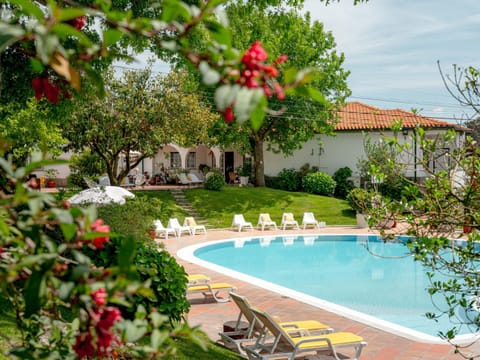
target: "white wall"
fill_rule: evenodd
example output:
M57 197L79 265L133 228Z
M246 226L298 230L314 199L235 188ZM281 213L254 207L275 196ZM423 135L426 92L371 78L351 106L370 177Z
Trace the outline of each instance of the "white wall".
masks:
M341 132L334 136L319 135L316 138L305 143L302 149L295 151L293 155L288 157L282 154L276 154L269 152L265 152L265 174L271 176L275 176L284 168L293 168L298 169L307 163L311 166L317 166L319 170L332 175L341 167L348 166L355 174L357 171L356 165L359 157L365 157L363 146L363 134L360 132ZM371 134L372 141L378 139L379 134Z

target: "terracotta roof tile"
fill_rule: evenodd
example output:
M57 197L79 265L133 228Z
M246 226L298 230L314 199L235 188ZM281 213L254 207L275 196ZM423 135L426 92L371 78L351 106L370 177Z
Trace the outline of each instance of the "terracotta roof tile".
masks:
M339 121L335 127L335 131L370 130L390 129L396 120L402 120L402 128L414 128L418 126L425 128L456 128L455 124L450 123L422 116L400 109L383 109L357 102L349 102L339 112Z

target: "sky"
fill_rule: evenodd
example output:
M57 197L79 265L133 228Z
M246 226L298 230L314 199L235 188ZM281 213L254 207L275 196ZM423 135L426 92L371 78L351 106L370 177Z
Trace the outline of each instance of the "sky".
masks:
M353 95L346 101L358 101L381 108L390 109L416 110L422 115L452 122L458 122L472 115L471 109L460 106L448 92L443 83L438 66L437 61L445 74L452 74L453 65L480 67L480 0L370 0L366 3L353 6L353 0L342 0L326 6L318 0L306 0L305 9L311 13L312 19L322 22L326 31L331 31L337 43L337 51L345 54L344 68L351 72L348 83ZM167 72L169 67L164 64L157 64L153 69L160 72Z
M364 4L353 6L353 0L345 0L325 6L317 0L307 0L306 7L311 13L312 18L323 23L326 31L331 31L337 43L337 50L345 55L344 68L351 71L348 81L352 94L348 101L358 101L382 108L411 110L416 108L422 115L455 122L471 114L470 109L461 107L446 89L441 78L437 62L440 62L443 73L452 74L453 64L480 67L480 47L478 43L480 35L480 0L371 0Z

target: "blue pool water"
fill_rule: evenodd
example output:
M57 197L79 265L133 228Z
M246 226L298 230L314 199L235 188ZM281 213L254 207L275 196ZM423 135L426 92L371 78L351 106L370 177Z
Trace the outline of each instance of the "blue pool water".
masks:
M217 242L191 250L192 259L200 259L201 264L209 266L234 276L239 274L247 276L244 280L253 282L260 281L260 285L281 292L293 290L290 295L316 299L334 306L339 306L354 318L361 321L364 314L367 323L408 336L410 330L415 334L427 334L422 340L430 341L437 338L438 331L448 331L453 325L447 317L443 317L437 322L425 318L425 312L438 312L432 303L432 299L426 290L429 284L424 268L410 256L404 244L400 241L396 243L384 243L375 236L365 235L316 235L308 236L294 235L296 236L262 237ZM442 305L442 298L435 299L437 305ZM465 328L464 333L471 332Z

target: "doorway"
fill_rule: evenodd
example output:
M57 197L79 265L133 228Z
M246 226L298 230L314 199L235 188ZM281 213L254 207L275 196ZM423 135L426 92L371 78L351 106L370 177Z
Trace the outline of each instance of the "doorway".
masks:
M229 172L230 172L234 171L235 167L234 160L234 152L225 152L224 155L225 153L224 162L225 160L224 167L224 173L225 179L228 184L229 181Z

